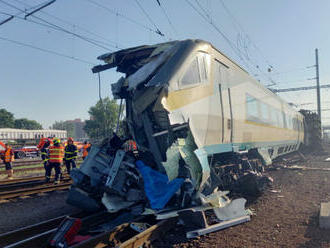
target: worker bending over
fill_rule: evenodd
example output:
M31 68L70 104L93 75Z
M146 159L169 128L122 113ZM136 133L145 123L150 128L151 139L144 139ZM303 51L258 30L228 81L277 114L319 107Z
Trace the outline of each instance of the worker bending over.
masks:
M56 169L55 170L55 182L53 183L57 184L60 182L61 170L61 162L63 161L64 153L64 149L59 139L55 138L53 140L53 145L50 146L48 150L49 156L49 162L47 166L46 178L46 182L49 182L51 174L52 168Z
M83 160L87 157L88 153L89 152L91 148L91 144L86 141L84 142L83 151L83 155L82 156Z
M72 163L72 168L76 168L76 165L75 160L77 157L78 150L76 145L74 145L73 138L69 137L67 141L67 145L65 148L65 158L64 156L65 164L67 169L67 173L70 174L71 169L71 165Z
M11 164L14 159L14 153L11 147L7 144L5 144L5 151L3 155L1 157L3 161L5 164L6 172L7 170L8 179L13 179L13 173L12 164Z

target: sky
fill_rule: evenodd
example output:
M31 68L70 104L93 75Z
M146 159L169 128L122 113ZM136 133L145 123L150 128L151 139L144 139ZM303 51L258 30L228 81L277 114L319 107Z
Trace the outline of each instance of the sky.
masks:
M319 49L320 85L330 83L330 30L328 26L330 6L330 1L326 0L311 1L307 0L278 0L274 1L256 0L90 0L57 0L42 10L24 19L24 15L39 7L50 0L0 0L0 23L11 15L16 17L0 26L0 108L4 108L13 113L16 118L26 118L36 120L46 129L56 121L77 119L89 119L88 109L99 100L98 78L90 69L95 65L102 63L96 59L102 54L144 44L154 44L174 40L196 38L208 41L239 64L263 84L273 88L286 88L315 85L315 48ZM306 109L316 110L316 94L314 90L283 93L278 94L284 99ZM112 69L101 73L101 97L111 97L110 85L123 75ZM330 125L330 104L330 89L321 89L322 109L322 123ZM158 29L164 36L157 34Z

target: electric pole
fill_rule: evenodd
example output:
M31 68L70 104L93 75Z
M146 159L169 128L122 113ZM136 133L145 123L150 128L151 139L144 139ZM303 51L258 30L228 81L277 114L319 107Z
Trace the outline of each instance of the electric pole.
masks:
M319 71L318 54L318 50L316 47L315 51L316 65L315 64L316 70L316 82L317 98L317 109L320 120L321 123L321 105L320 92L319 75Z

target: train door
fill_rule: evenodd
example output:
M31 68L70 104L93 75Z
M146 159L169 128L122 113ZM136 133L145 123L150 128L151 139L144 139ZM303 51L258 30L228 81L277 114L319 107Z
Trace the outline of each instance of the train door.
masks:
M232 116L231 101L231 97L229 85L228 80L228 67L222 63L215 59L214 68L214 73L215 87L217 87L219 99L220 106L219 111L221 111L221 143L231 143L233 138L233 127Z

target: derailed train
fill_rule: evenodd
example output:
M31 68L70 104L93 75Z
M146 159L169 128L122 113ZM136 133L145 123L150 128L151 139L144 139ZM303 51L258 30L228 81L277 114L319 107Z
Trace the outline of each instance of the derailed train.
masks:
M106 63L93 68L94 73L116 67L118 71L127 75L111 86L115 99L124 99L127 129L125 138L114 137L93 148L81 167L71 172L74 182L67 201L88 211L95 211L105 206L111 213L130 207L140 214L146 207L158 210L175 206L179 208L202 204L204 198L219 190L232 190L243 182L245 178L253 176L256 180L256 185L264 179L261 175L264 165L268 165L276 157L297 150L304 142L304 116L292 108L284 101L254 79L243 69L207 42L200 40L182 40L147 46L142 46L121 50L117 52L103 55L98 57ZM126 139L132 139L137 143L138 153L124 152L122 148Z

